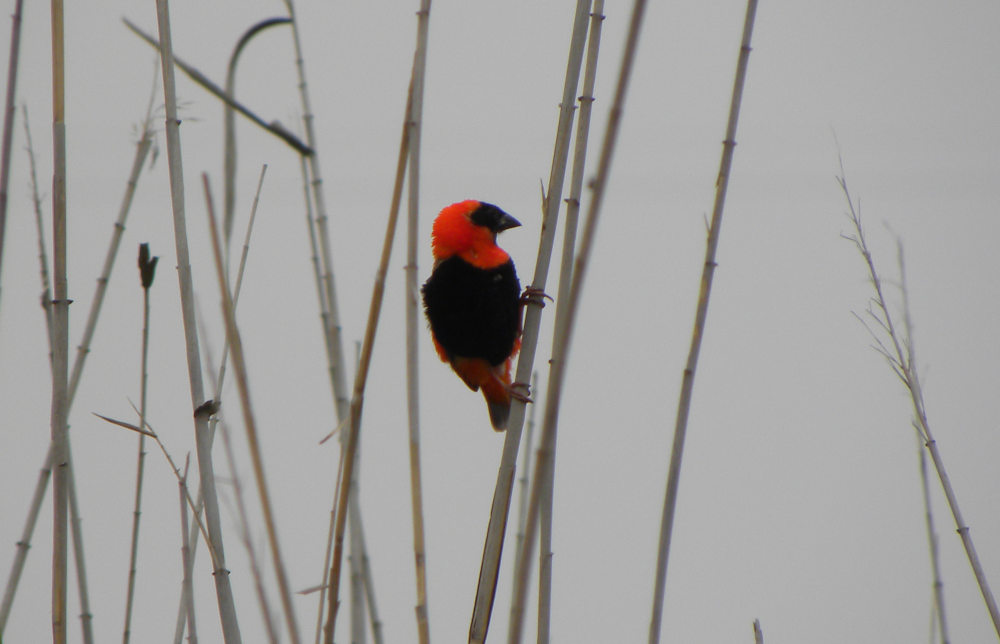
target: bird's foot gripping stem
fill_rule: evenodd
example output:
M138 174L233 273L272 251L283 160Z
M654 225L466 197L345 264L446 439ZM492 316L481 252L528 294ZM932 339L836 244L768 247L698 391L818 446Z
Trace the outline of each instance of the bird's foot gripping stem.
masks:
M525 288L519 300L522 306L528 304L533 304L539 306L540 308L544 308L546 299L554 301L552 297L548 295L541 289L530 285Z
M533 401L530 397L530 385L522 382L513 382L509 387L509 392L511 399L517 400L523 403L533 403Z

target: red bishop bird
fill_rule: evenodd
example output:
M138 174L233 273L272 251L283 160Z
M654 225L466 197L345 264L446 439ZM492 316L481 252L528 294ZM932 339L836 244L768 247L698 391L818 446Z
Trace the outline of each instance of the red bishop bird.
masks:
M422 287L423 303L436 349L442 361L447 362L472 391L483 390L493 428L499 432L506 428L511 402L511 363L520 346L520 286L511 257L496 244L496 234L522 224L495 205L467 199L444 208L434 221L432 232L432 249L435 262L432 274Z

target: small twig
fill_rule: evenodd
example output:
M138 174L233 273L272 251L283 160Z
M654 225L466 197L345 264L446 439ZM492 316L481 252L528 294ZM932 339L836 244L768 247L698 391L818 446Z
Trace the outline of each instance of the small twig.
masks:
M260 127L281 139L299 153L307 156L313 153L311 148L286 129L278 121L267 122L228 94L216 84L195 68L175 56L174 63L194 81L215 96ZM149 44L155 48L160 48L160 43L155 38L147 34L127 19L122 18L126 26Z
M194 604L193 597L193 582L191 573L192 567L191 562L192 556L188 534L189 530L188 525L187 487L186 483L190 462L190 452L185 459L185 465L183 475L178 481L180 500L182 549L183 585L184 590L182 594L188 631L188 644L198 644Z
M969 528L960 511L957 499L946 470L927 418L922 390L915 362L915 354L905 282L905 270L901 281L904 323L902 332L898 329L885 299L882 280L876 269L862 226L860 204L856 205L849 192L841 158L840 171L837 181L843 192L849 208L848 216L854 229L854 234L848 238L854 243L865 262L870 282L875 293L874 301L880 313L872 315L878 319L888 338L891 349L879 351L889 362L897 376L901 378L910 395L913 411L913 421L922 442L928 450L943 490L968 559L979 587L996 632L1000 637L1000 611L990 588L971 536ZM900 250L901 272L904 269ZM885 349L885 345L879 341L879 346ZM944 614L942 610L939 618L944 619Z

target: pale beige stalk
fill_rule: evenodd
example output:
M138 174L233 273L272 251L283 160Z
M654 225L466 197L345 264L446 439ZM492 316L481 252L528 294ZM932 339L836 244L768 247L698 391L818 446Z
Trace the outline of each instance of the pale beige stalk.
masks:
M729 176L735 144L735 139L743 88L747 68L757 0L748 0L722 155L709 231L691 342L681 385L662 516L655 573L652 612L649 633L649 644L659 643L665 585L683 449L698 359L703 336L716 260L716 255Z

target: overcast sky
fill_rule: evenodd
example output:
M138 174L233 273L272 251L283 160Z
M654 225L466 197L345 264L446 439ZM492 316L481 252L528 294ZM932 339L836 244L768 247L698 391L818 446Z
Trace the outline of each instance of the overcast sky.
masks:
M838 147L893 302L899 302L895 236L903 240L918 358L929 418L988 578L1000 587L1000 365L997 240L1000 236L997 3L762 1L758 11L706 332L693 397L666 594L662 633L667 642L752 642L752 620L760 618L767 642L927 642L933 589L909 399L851 312L863 312L871 294L863 263L850 242L845 200L837 185ZM650 613L655 551L680 380L688 346L745 4L680 0L649 5L574 341L560 419L554 526L553 642L645 642ZM422 155L420 276L430 273L430 224L440 207L468 197L496 203L525 224L500 236L526 285L532 277L540 227L539 180L548 176L574 3L436 1L432 7ZM310 261L298 159L284 143L240 119L237 230L244 227L261 164L268 163L238 316L283 550L295 590L319 584L338 456L336 444L317 445L335 424ZM140 241L162 258L152 296L149 420L177 461L194 448L161 113L157 115L159 159L142 174L70 423L97 640L113 641L121 636L137 436L93 418L91 411L134 421L129 400L138 400L142 301L134 258ZM345 343L361 340L387 212L415 35L417 2L301 2L298 10L321 161ZM122 16L156 33L153 1L66 5L70 343L75 355L126 182L151 86L161 87L155 52L122 25ZM466 637L503 438L490 429L484 404L442 364L424 332L420 347L422 452L431 635L436 642L457 642ZM5 580L49 441L50 379L24 133L18 113L0 297L0 576ZM399 237L395 249L363 417L361 502L386 642L416 642L405 396L403 278L405 246ZM161 454L148 453L133 641L163 641L172 633L181 578L177 486ZM221 108L217 100L179 74L187 212L197 303L209 335L203 348L218 358L223 336L199 175L208 172L221 195ZM172 4L174 52L222 84L231 47L247 26L285 12L282 2L247 1ZM281 26L259 37L243 54L236 95L265 119L302 131L290 31ZM51 215L50 30L47 4L26 3L17 101L28 106L47 217ZM936 479L931 484L952 642L990 642L994 632ZM4 641L37 642L49 639L51 503L45 504ZM235 515L232 487L221 486L227 555L245 642L265 642ZM591 141L592 157L602 141L630 6L612 1L606 11ZM195 571L201 641L221 641L209 561L201 550ZM506 548L491 633L498 642L507 630L513 548ZM227 382L222 414L238 435L239 478L252 483L235 388ZM537 364L544 388L555 307L545 308ZM317 597L296 598L298 620L310 642ZM254 547L266 552L258 505L252 497ZM75 586L70 598L71 639L79 642ZM220 450L216 471L231 479Z

